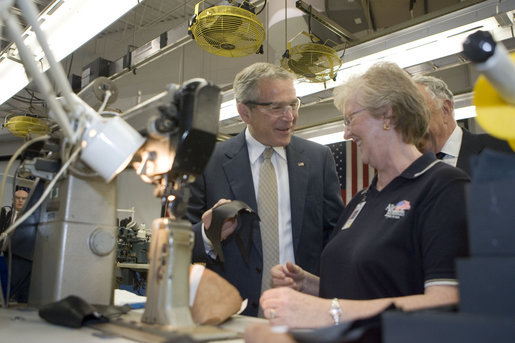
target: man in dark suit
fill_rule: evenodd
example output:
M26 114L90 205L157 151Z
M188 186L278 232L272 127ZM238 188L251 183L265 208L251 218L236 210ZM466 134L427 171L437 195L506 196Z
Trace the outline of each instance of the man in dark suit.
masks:
M487 134L474 134L465 129L458 126L454 116L454 102L453 95L444 81L431 76L414 76L414 80L425 97L431 113L431 119L428 132L418 148L422 151L433 151L442 161L459 168L471 175L472 166L471 163L473 156L479 155L483 150L488 149L506 152L513 152L506 141L497 139Z
M26 302L27 299L25 295L18 299L18 292L21 288L28 290L29 279L26 275L30 275L31 262L25 262L26 259L21 259L22 263L18 263L19 257L14 254L10 254L13 260L11 264L12 268L11 279L11 288L10 293L12 298L21 302ZM4 231L13 223L17 220L28 196L28 189L22 189L20 188L14 193L13 206L9 211L5 210L10 207L2 208L0 216L0 234ZM2 284L4 295L6 295L7 281L7 269L5 265L2 265ZM1 263L8 263L7 257L4 262L2 255L0 262ZM18 240L24 244L28 240L23 238ZM10 255L6 250L6 256ZM13 250L13 246L11 245L11 251Z
M11 217L12 211L12 207L10 206L3 206L0 211L0 233L1 233L6 230L6 229L11 221L10 219Z
M235 78L234 87L238 113L248 127L236 136L217 145L203 173L191 187L192 195L189 205L188 217L193 224L195 234L194 261L201 261L224 277L240 291L241 296L250 300L244 314L254 316L258 314L262 276L270 271L264 269L262 238L263 227L253 231L252 243L248 256L248 264L243 258L235 236L236 222L232 219L222 226L222 245L224 260L223 264L214 251L205 232L211 226L212 208L231 200L243 201L259 214L258 189L260 170L264 160L262 154L267 147L273 147L271 161L275 169L277 181L278 209L278 235L279 263L283 264L290 261L315 274L319 273L319 258L343 206L335 163L329 148L297 137L292 136L298 116L299 102L293 84L294 76L280 67L267 63L256 63L242 70Z
M2 207L0 218L0 233L2 232L16 220L18 216L18 214L21 210L28 196L28 192L23 189L19 189L15 192L13 201L14 209L7 207ZM9 210L6 209L9 208Z

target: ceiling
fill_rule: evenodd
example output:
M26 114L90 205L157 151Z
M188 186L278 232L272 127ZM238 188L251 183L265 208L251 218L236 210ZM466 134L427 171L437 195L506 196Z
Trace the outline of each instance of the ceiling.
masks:
M204 52L186 35L187 21L192 17L197 0L143 0L138 6L61 62L69 74L80 75L83 68L99 57L112 61L119 61L129 52L146 44L164 32L172 32L176 37L169 50L162 57L129 72L125 70L116 74L116 82L120 92L120 104L115 103L122 111L142 100L162 91L166 83L179 83L193 77L203 77L216 83L225 90L229 89L235 73L245 66L257 61L270 61L276 63L277 57L283 54L286 39L293 37L298 30L309 30L324 40L330 39L334 47L343 53L347 49L357 48L378 37L385 37L408 27L485 2L496 2L490 0L305 0L303 5L327 19L324 24L295 9L295 1L268 0L264 11L258 16L268 29L264 54L239 58L214 56ZM446 80L456 94L470 93L476 76L465 60L454 57L445 63L411 67L410 72L430 72ZM306 130L316 128L338 120L339 115L330 101L330 89L324 95L318 94L315 99L303 98L303 104L311 104L301 110L298 128ZM31 85L0 107L0 119L3 124L6 115L23 115L28 113L46 116L46 105L40 98L35 87ZM221 123L220 133L232 134L241 130L242 124L236 119ZM274 12L279 8L284 8L285 2L288 8L286 25L280 22L274 25ZM5 128L0 128L0 142L17 142L21 140L11 135ZM3 26L0 35L1 49L9 48L9 40L3 35ZM40 10L49 5L51 0L35 0L36 4ZM338 35L326 27L329 22L346 34ZM225 1L205 0L204 6L221 4ZM259 11L264 4L265 0L253 1ZM508 25L512 25L512 18L503 18L499 14L499 20L508 20ZM297 17L290 20L290 13Z

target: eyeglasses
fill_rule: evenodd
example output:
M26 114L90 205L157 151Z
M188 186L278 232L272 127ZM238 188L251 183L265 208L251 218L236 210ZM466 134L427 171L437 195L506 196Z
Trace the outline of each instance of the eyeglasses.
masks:
M343 124L346 128L347 127L351 124L352 119L358 114L363 111L367 110L367 108L364 108L357 110L348 114L344 114L343 117Z
M295 101L287 105L283 103L267 102L259 102L249 101L245 102L246 105L250 105L259 106L261 111L273 116L277 116L278 117L284 115L289 109L293 112L297 112L300 108L301 102L297 97Z

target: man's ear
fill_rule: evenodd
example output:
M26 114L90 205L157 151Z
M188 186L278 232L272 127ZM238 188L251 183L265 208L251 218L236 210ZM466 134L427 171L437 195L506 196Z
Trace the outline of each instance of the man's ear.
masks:
M242 120L246 123L248 123L250 120L250 108L246 105L242 103L237 103L237 109L240 116Z
M449 121L454 121L453 112L453 105L451 101L449 100L445 100L444 99L442 108L445 115L444 117L444 121L447 123Z

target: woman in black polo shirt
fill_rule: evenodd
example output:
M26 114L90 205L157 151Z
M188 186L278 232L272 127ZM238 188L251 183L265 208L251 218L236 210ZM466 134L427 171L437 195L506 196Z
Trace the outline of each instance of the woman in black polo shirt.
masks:
M370 186L357 194L342 213L333 237L322 253L320 278L306 272L295 265L276 266L271 270L276 288L263 293L260 302L266 316L272 325L285 325L289 327L319 327L374 315L390 305L409 310L457 303L459 299L454 263L456 257L467 255L467 241L465 195L465 186L469 181L468 176L458 169L439 162L432 153L421 154L415 146L428 128L429 113L422 95L407 73L395 64L384 62L373 66L362 76L352 78L335 90L335 105L344 114L345 138L354 140L361 151L363 162L375 168L377 172Z

